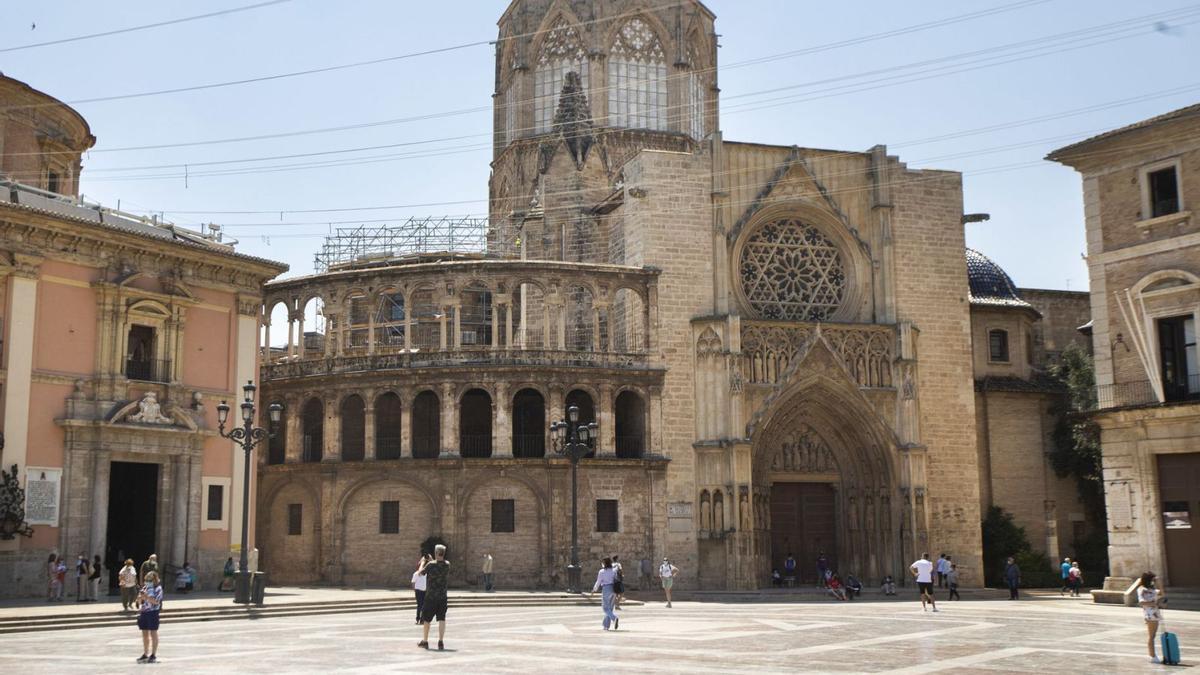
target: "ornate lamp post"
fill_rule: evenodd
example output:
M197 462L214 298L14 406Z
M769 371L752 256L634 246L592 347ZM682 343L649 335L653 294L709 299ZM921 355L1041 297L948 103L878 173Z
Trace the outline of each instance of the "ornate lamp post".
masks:
M271 430L253 427L255 411L254 396L256 388L251 380L243 387L244 401L240 404L243 426L232 428L227 434L225 427L231 407L223 400L217 407L219 434L223 437L239 443L244 451L244 472L241 544L239 570L236 580L234 602L238 604L250 604L250 573L248 567L248 525L251 455L252 450L261 441L274 435L274 428L280 421L283 408L279 403L273 403L268 408Z
M578 544L578 501L577 474L579 461L592 450L591 441L598 427L596 423L579 424L579 407L571 406L567 409L568 421L553 422L550 427L554 449L557 454L567 457L571 464L571 562L567 569L568 577L568 592L576 593L580 592L581 569L579 561Z

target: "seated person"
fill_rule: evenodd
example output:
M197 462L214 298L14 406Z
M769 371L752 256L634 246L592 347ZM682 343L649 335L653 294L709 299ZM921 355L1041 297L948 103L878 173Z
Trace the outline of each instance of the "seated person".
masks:
M848 600L846 591L839 577L835 574L829 576L828 584L827 585L829 593L838 600L844 601Z
M881 590L887 595L896 595L894 578L890 575L886 575L883 579L881 586Z
M783 579L778 569L777 568L772 570L772 585L778 587L782 587L783 583Z
M175 585L175 591L181 593L186 593L189 585L191 582L191 576L186 568L182 568L177 574Z
M849 600L850 599L857 595L861 595L862 589L862 584L854 574L848 574L845 584Z

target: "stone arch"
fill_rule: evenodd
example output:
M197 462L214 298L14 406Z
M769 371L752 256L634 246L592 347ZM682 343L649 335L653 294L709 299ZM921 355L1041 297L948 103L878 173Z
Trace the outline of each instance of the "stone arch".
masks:
M648 399L636 389L629 387L623 387L614 393L613 411L616 451L617 457L638 458L645 454L648 444L649 429L648 418Z
M580 411L578 424L585 424L598 421L598 398L589 389L579 388L570 388L564 398L564 410L568 410L573 405L578 407ZM585 456L590 458L595 456L595 447L597 439L592 439L591 445L593 449Z
M324 401L320 397L314 396L306 399L301 409L301 436L300 440L301 462L319 462L323 459L325 407Z
M530 386L516 386L513 391L511 404L512 416L512 455L518 458L533 458L544 457L546 452L546 434L549 413L546 393L538 387Z
M343 490L336 506L338 539L334 543L334 550L340 551L340 583L355 585L384 585L393 587L402 585L410 580L412 569L404 563L409 560L416 561L419 543L432 534L440 531L441 516L436 498L418 481L400 474L391 473L381 476L373 475L353 482ZM380 520L381 504L386 501L399 501L399 533L381 533ZM411 547L410 555L400 549L404 544Z
M267 505L266 512L257 518L260 528L259 545L262 551L262 563L264 568L271 569L273 578L279 583L298 584L320 581L322 568L320 550L322 535L320 492L305 481L297 479L285 479L271 489L259 503ZM300 531L298 535L289 534L291 505L299 505Z
M545 582L546 571L549 567L548 534L545 525L547 518L547 499L541 488L523 476L515 473L502 473L479 478L465 485L458 506L458 522L463 523L462 560L466 561L467 579L471 581L478 570L478 562L485 553L493 553L506 579L511 579L514 585L537 586ZM504 500L513 499L513 532L492 532L492 500ZM504 555L496 555L496 551L503 551Z
M491 457L493 450L492 445L493 433L492 428L494 408L493 395L486 388L476 387L465 388L458 400L459 425L458 423L460 455L465 458L482 458Z
M409 422L411 429L412 457L417 458L435 458L440 455L441 449L441 397L437 392L431 389L424 389L415 393L410 410Z
M533 120L533 133L538 134L549 132L552 128L553 117L567 73L572 72L579 74L584 91L589 92L589 63L587 39L581 23L567 7L565 3L557 3L547 13L534 38L531 52Z
M367 433L375 433L375 447L377 460L399 459L401 456L404 418L403 411L403 399L398 392L388 388L374 398L371 404L374 408L374 429L368 429Z
M340 456L343 461L360 461L365 460L366 430L366 404L363 397L355 392L343 397L339 405L339 427L341 452Z
M606 54L608 115L607 126L664 131L669 128L669 65L672 60L670 34L650 14L637 14L611 26L604 40Z
M1147 290L1158 290L1154 287L1164 288L1171 280L1178 280L1180 286L1191 285L1200 286L1200 276L1186 270L1174 269L1154 271L1142 277L1131 287L1130 291L1135 294L1139 294Z

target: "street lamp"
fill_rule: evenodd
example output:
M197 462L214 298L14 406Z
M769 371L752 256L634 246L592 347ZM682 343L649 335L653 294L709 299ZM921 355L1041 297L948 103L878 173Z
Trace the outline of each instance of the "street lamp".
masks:
M553 422L550 427L554 451L558 454L566 457L571 462L571 562L567 569L568 577L568 592L580 593L581 570L578 551L578 501L577 474L579 461L592 450L591 440L595 437L598 426L595 422L579 424L579 407L572 405L567 410L568 421Z
M244 470L241 544L239 570L236 578L234 603L239 604L250 604L250 576L248 561L248 525L251 455L253 449L261 440L274 436L274 429L281 419L283 408L279 403L272 403L268 408L271 430L252 426L255 411L254 396L256 388L251 380L243 387L244 399L240 405L242 418L242 427L235 426L226 434L225 427L231 408L224 400L217 406L219 435L240 444L244 451Z

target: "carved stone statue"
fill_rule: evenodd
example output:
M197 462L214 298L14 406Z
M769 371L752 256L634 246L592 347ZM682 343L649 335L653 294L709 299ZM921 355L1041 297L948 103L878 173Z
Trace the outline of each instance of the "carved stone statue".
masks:
M127 417L128 421L140 423L155 424L173 424L172 419L163 415L155 393L152 391L146 393L138 404L138 412Z

